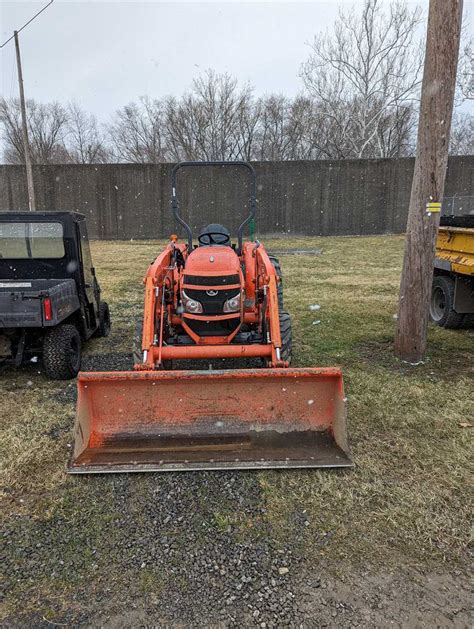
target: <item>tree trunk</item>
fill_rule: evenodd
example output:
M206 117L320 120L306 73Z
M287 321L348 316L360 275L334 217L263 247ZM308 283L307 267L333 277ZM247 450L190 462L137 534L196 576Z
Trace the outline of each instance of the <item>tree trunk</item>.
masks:
M446 172L462 16L462 0L430 0L424 69L420 108L416 156L409 208L404 261L400 287L398 319L395 341L395 353L404 360L411 362L419 362L425 354L429 307L437 233Z

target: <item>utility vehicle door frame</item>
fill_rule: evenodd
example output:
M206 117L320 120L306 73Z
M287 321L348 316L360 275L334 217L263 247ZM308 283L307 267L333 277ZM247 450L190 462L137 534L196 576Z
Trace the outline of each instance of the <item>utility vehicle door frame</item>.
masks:
M94 328L98 323L98 305L99 299L98 294L98 290L89 242L86 220L80 220L76 222L79 259L81 267L81 274L85 295L87 302L86 306L92 305L95 319L95 326L92 320L88 321L89 327ZM90 307L87 309L90 311Z

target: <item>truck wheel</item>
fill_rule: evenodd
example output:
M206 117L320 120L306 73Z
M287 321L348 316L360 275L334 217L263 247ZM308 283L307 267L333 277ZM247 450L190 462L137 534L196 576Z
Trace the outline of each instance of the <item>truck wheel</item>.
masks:
M463 322L463 315L456 312L453 307L454 301L454 291L455 285L454 281L451 277L441 275L434 277L432 287L430 306L430 314L432 321L441 327L450 328L460 328Z
M76 377L81 365L81 340L80 335L75 325L63 324L49 330L46 334L43 341L43 362L46 374L50 379L61 380L70 379Z
M101 301L99 305L99 325L96 334L99 337L106 337L110 334L111 324L110 314L109 307L107 303Z

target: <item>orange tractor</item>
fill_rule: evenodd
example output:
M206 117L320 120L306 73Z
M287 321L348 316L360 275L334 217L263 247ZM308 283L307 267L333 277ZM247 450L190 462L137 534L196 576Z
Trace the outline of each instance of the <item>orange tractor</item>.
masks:
M283 305L282 277L279 264L258 241L243 241L244 230L256 215L256 179L252 166L244 162L182 162L172 170L172 208L175 219L186 233L187 242L181 243L174 234L165 249L149 267L144 280L145 288L144 315L133 371L80 373L78 379L78 395L74 450L69 467L70 473L215 469L238 468L344 467L352 465L348 452L342 374L338 368L291 368L291 320ZM190 167L241 166L251 174L250 213L237 230L237 244L231 244L229 231L220 224L211 224L201 231L195 247L191 229L180 215L177 193L177 176L180 169ZM249 368L211 369L217 359L248 359L261 365ZM182 360L205 361L206 370L173 369Z

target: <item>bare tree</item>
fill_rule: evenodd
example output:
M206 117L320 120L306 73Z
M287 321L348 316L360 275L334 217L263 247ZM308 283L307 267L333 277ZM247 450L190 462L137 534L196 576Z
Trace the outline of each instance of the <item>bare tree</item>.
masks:
M69 156L64 143L64 137L66 133L67 111L63 106L56 102L43 104L30 99L27 103L27 119L30 142L30 149L32 162L42 164L69 162ZM5 147L4 154L7 163L24 163L24 153L21 132L21 114L19 101L15 99L8 100L0 98L0 122L2 126L2 135Z
M153 100L146 97L141 97L138 103L131 103L116 112L115 119L108 127L108 132L111 142L114 159L135 163L157 163L165 160L166 154L166 148L164 144L164 138L163 103L157 99Z
M24 163L24 155L20 116L21 114L19 101L0 98L0 120L2 127L2 138L4 145L4 158L7 163Z
M103 163L108 161L108 151L101 133L95 115L86 113L77 103L73 102L67 106L68 119L66 124L67 134L66 144L70 159L70 161L84 164Z
M415 151L416 125L416 111L413 103L405 103L407 104L396 105L389 111L384 116L380 117L377 128L376 139L377 152L379 156L387 158L398 158L413 155Z
M461 46L457 75L457 85L456 104L458 105L467 100L471 101L474 100L474 39L471 35ZM463 30L465 35L467 28Z
M313 105L310 99L303 97L291 99L279 94L265 96L259 100L258 107L260 112L255 145L254 155L256 159L265 160L282 160L309 159L313 151L313 143L310 136L314 121Z
M382 9L380 0L366 0L361 15L353 9L347 12L341 10L332 32L316 36L312 44L312 54L302 66L301 73L305 86L315 100L328 129L333 132L331 157L384 157L401 152L393 147L393 139L397 137L406 142L407 130L413 127L413 110L407 106L418 96L422 58L421 48L416 44L417 28L421 18L421 9L409 10L405 3L397 1L391 4L386 14Z
M455 112L453 116L452 122L449 153L453 155L463 155L472 154L474 147L474 116L468 112Z
M458 66L457 68L455 102L455 111L453 115L450 140L449 153L453 155L461 155L472 154L474 149L474 115L469 111L463 110L463 105L467 102L474 100L474 38L470 34L472 30L468 22L465 22L462 27Z
M172 159L219 160L230 160L251 155L253 138L258 118L252 104L252 90L250 86L238 87L237 80L226 74L218 74L209 70L204 75L194 80L191 92L184 95L179 102L175 97L168 99L166 105L166 124L169 154Z

